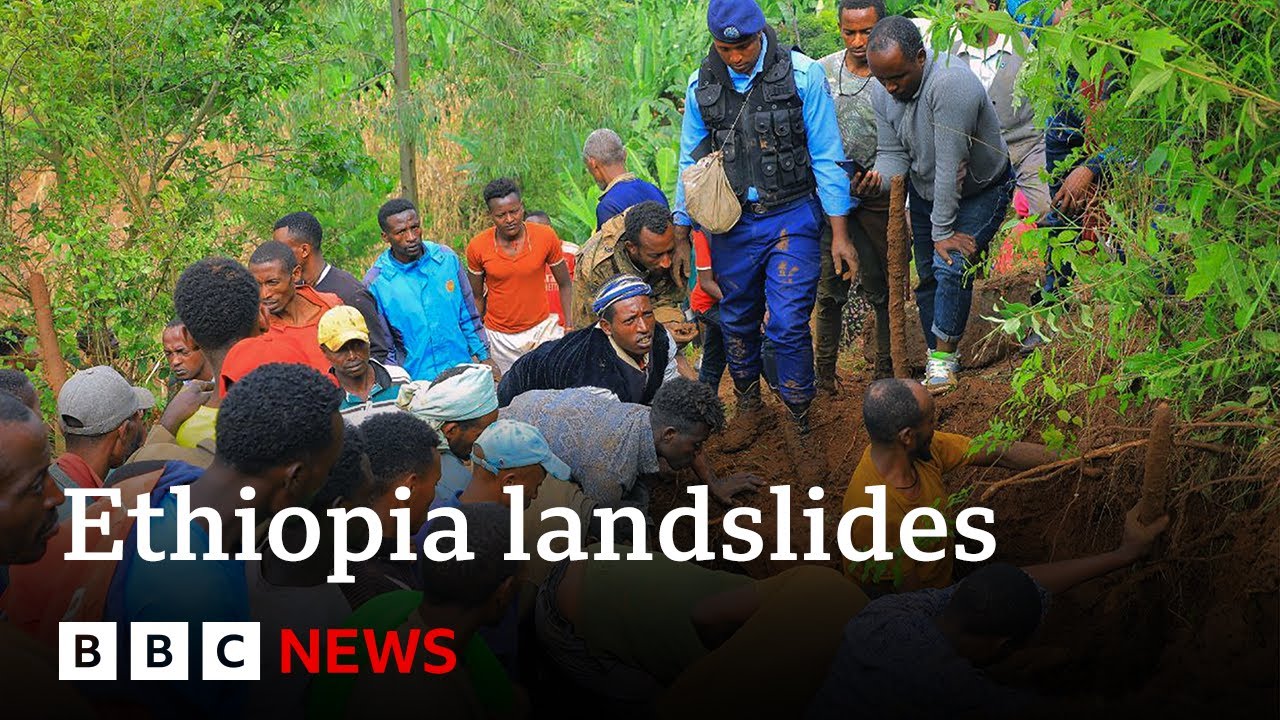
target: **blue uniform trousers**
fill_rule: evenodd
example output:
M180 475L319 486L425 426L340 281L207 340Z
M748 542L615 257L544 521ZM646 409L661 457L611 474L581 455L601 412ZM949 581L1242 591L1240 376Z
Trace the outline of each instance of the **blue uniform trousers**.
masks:
M769 316L763 332L775 346L779 392L788 407L805 409L815 395L810 317L815 303L820 270L820 205L812 196L764 214L756 214L745 208L741 219L728 233L711 236L713 271L724 296L719 305L727 362L736 386L744 387L758 380L762 374L761 327L767 306Z

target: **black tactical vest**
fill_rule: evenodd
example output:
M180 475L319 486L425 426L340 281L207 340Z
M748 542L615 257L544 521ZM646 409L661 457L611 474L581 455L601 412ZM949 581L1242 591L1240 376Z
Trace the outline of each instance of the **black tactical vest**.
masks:
M816 181L812 171L803 114L803 103L796 86L790 50L781 46L773 30L766 26L767 50L763 67L746 95L737 92L728 74L728 68L712 46L700 68L694 94L709 134L691 153L695 161L723 146L725 170L731 186L745 206L748 187L755 187L759 195L758 203L769 209L805 197L816 189Z

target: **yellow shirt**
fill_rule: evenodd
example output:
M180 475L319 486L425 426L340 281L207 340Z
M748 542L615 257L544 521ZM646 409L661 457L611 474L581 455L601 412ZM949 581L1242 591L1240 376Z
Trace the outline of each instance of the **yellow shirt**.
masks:
M194 448L202 441L207 439L216 442L215 429L218 409L200 406L193 415L180 426L176 435L176 441L181 447Z
M943 588L951 584L953 563L950 537L953 531L948 526L946 538L925 538L916 542L920 550L935 551L944 546L947 550L945 557L937 562L918 563L906 555L900 544L900 528L905 515L915 508L933 507L945 513L947 494L942 482L942 475L966 464L971 437L935 431L931 446L932 459L928 461L914 460L914 468L919 478L919 485L905 493L887 484L872 461L869 448L865 451L853 474L844 498L843 512L872 505L872 496L865 491L868 486L885 485L886 505L886 543L894 558L886 564L873 561L847 566L845 573L867 586L892 581L897 584L907 575L913 572L923 587ZM872 547L873 525L871 519L859 517L853 524L854 546L862 551ZM917 527L923 529L927 526L917 521Z

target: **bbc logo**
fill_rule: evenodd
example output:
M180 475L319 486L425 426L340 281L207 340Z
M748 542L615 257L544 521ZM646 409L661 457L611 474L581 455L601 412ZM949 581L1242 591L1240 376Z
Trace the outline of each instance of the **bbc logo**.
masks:
M129 634L129 671L131 680L188 680L197 674L189 666L190 650L187 622L134 622L127 626ZM255 622L209 622L198 624L201 641L201 665L198 677L207 680L243 680L256 681L260 679L260 625ZM116 681L118 652L117 622L60 622L59 626L58 659L59 680Z

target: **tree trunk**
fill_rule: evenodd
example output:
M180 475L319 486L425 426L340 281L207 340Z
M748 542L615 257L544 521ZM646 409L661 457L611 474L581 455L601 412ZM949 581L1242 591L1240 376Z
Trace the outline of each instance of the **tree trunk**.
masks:
M410 72L407 42L406 16L404 0L390 0L394 47L393 73L396 91L395 102L399 140L399 161L401 194L416 205L419 201L416 171L416 151L414 139L415 131L408 117L408 97L410 90Z

